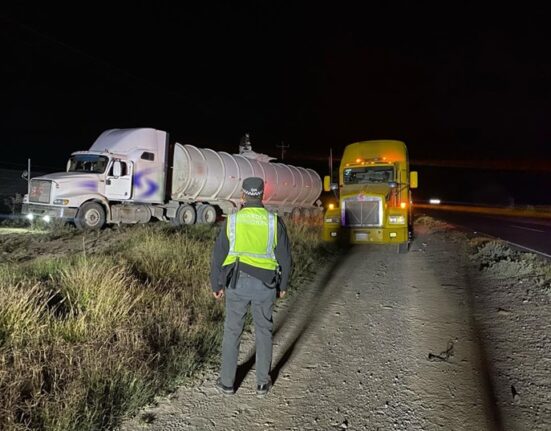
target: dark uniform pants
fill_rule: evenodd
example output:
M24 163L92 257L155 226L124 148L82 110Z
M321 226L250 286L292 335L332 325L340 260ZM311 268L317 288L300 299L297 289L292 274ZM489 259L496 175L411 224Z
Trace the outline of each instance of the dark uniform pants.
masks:
M241 337L249 304L252 306L252 313L255 330L256 356L256 375L257 385L268 383L272 357L272 334L273 324L272 315L273 307L276 297L276 289L271 289L265 286L263 282L241 271L235 289L229 288L225 290L226 304L223 342L222 347L222 363L220 375L221 383L226 386L234 386Z

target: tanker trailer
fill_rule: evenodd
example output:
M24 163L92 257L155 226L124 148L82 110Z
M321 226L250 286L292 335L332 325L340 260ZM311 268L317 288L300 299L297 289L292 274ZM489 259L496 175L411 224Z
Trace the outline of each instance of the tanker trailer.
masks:
M219 213L227 214L237 211L241 204L241 187L243 179L252 176L261 177L265 181L264 202L266 208L281 215L289 215L295 219L321 219L323 211L319 199L322 189L322 181L317 172L312 169L271 162L273 158L252 151L250 146L241 149L240 154L231 154L206 148L198 148L190 144L182 145L177 143L174 147L171 199L181 203L176 215L172 220L174 224L213 223Z

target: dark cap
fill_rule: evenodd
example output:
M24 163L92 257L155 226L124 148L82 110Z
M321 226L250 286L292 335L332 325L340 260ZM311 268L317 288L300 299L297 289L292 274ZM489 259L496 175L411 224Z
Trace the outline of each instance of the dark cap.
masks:
M258 177L250 177L243 180L242 189L244 194L251 197L258 197L262 196L264 189L264 183L262 179Z

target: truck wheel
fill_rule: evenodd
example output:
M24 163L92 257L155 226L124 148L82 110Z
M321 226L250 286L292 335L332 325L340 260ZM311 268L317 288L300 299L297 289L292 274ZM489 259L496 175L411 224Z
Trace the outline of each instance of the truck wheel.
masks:
M309 221L309 216L308 209L302 208L301 209L300 207L299 212L300 210L298 218L300 223L305 223L306 225Z
M400 254L404 254L408 252L409 251L410 243L411 242L407 241L406 242L398 244L398 253Z
M195 223L196 219L196 212L194 207L188 204L183 204L177 210L175 218L171 219L172 224L176 226L186 225L190 225Z
M197 214L197 222L203 224L213 224L217 218L217 214L216 209L211 205L205 204L198 207Z
M317 221L319 225L323 225L324 221L324 213L322 209L319 209L317 215Z
M301 211L300 208L297 207L293 208L293 209L291 213L291 218L294 223L299 223L302 219Z
M93 202L87 202L82 205L78 211L74 221L78 229L83 230L97 230L101 229L104 225L106 220L106 216L104 208L99 203Z

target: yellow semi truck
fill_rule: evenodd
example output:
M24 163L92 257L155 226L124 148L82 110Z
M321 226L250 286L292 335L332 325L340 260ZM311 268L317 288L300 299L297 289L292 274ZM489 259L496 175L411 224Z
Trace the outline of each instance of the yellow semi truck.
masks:
M397 244L398 253L407 253L413 235L412 216L412 199L411 190L419 185L417 172L410 172L407 148L404 142L396 140L368 140L347 145L344 150L338 173L338 183L332 183L330 175L324 178L324 191L334 191L338 201L337 205L329 204L324 216L323 237L324 241L341 241L354 244Z

